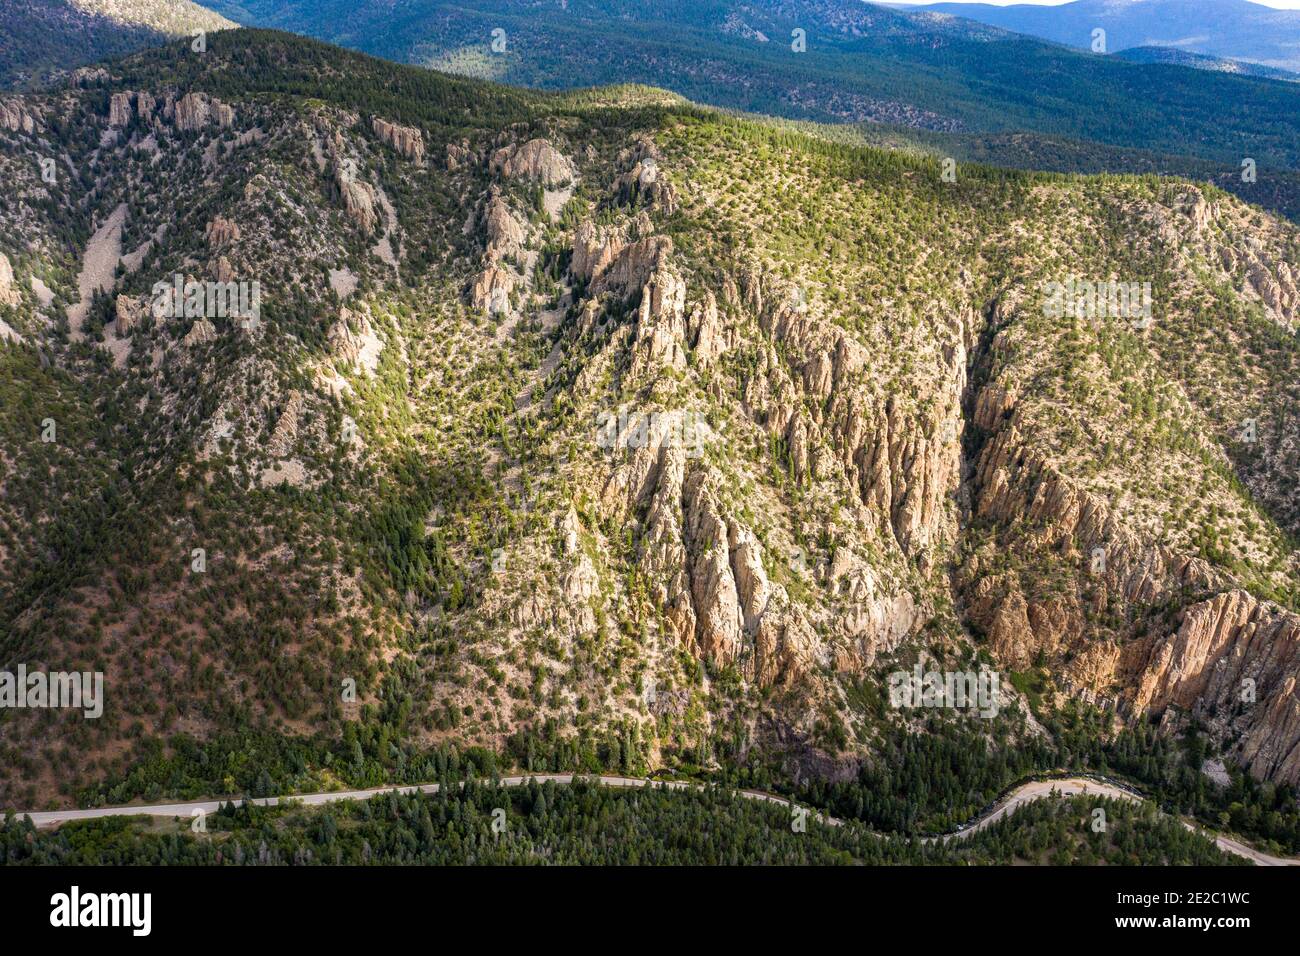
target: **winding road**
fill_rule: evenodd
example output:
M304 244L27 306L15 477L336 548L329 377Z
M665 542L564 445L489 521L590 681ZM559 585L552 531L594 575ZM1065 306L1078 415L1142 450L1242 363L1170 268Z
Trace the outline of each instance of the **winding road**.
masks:
M1087 795L1140 802L1143 798L1121 787L1097 779L1072 777L1031 781L1013 789L973 822L952 833L922 838L926 842L962 839L989 827L1024 805L1055 793L1064 796ZM176 803L19 813L18 817L27 816L36 827L51 827L74 821L120 816L192 817L196 815L216 812L225 801L212 800ZM346 800L366 800L389 792L434 794L440 790L439 783L326 792L270 798L253 798L248 802L261 806L278 806L282 801L309 806L318 806ZM659 781L642 778L564 774L532 774L500 778L503 786L522 786L534 779L540 784L550 781L563 785L571 783L576 776L610 787L635 788L661 786L671 789L696 789L707 785L682 781ZM1264 866L1300 866L1300 859L1279 857L1264 853L1237 840L1208 831L1184 820L1184 826L1213 840L1220 849ZM754 790L738 790L743 798L796 806L793 802L781 796ZM810 811L811 818L832 826L843 826L843 820Z

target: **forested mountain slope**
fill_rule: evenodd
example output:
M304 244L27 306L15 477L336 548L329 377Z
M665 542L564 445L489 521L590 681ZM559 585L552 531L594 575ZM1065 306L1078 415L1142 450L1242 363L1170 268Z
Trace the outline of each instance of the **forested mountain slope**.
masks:
M184 41L112 64L107 80L3 100L0 295L0 666L105 672L105 714L8 710L0 720L0 802L21 806L435 777L468 760L524 767L754 773L787 788L881 780L872 797L847 795L852 813L907 829L965 812L1040 763L1108 759L1191 801L1217 801L1198 761L1218 754L1250 775L1233 783L1255 826L1294 831L1291 785L1300 777L1300 619L1297 615L1297 229L1214 188L1158 179L1018 174L845 145L700 109L658 90L622 87L562 95L525 92L384 63L283 34L242 29L213 36L201 57ZM1001 702L980 711L896 706L890 675L921 668L1002 675ZM257 284L258 308L242 315L152 308L179 281ZM1128 312L1096 314L1052 294L1073 281L1136 283ZM931 785L900 817L888 790L918 774Z
M945 134L958 140L954 157L967 158L964 140L976 139L988 162L1023 168L1138 173L1152 171L1212 181L1248 200L1295 215L1300 209L1299 88L1290 83L1146 63L1075 50L950 15L908 11L852 0L470 0L453 3L417 0L397 8L380 0L249 0L208 4L242 23L295 31L386 58L515 84L554 89L632 81L670 89L694 101L751 112L834 123L868 122ZM1255 179L1243 179L1241 165L1246 158L1255 160ZM1024 140L1045 140L1026 162ZM1064 138L1076 144L1068 154L1051 147Z

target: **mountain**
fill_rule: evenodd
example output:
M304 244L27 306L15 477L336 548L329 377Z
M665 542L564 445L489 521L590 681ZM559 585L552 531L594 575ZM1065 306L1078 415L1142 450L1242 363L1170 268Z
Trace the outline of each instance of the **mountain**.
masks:
M905 9L947 14L1089 50L1094 29L1105 29L1107 51L1116 52L1134 47L1162 46L1224 59L1245 60L1293 72L1300 72L1300 11L1275 9L1245 0L1073 0L1067 3L1049 6L1018 4L1003 6L975 3L910 4Z
M1163 63L1219 72L1224 72L1292 82L1300 82L1300 74L1245 61L1226 59L1183 51L1172 47L1158 46L1128 47L1116 54L1121 58L1136 63Z
M176 37L233 28L236 24L188 0L7 0L0 8L0 87L28 85L41 80L52 71L68 69L155 45Z
M1112 173L1149 171L1149 154L1158 154L1163 172L1210 178L1247 199L1288 213L1300 208L1296 171L1300 166L1300 90L1290 84L1099 57L947 15L898 11L851 0L676 0L655 4L585 0L414 0L396 12L383 0L250 0L216 8L241 22L290 30L387 58L525 86L558 89L631 81L670 89L692 100L748 112L833 123L865 122L982 139L986 147L1011 133L1090 144L1087 165L1055 167L1059 171L1089 171L1103 155ZM985 161L1016 165L1022 151L985 149ZM1242 159L1256 160L1256 182L1242 182ZM805 53L792 51L794 30L804 30ZM492 52L494 35L505 39L504 52Z
M888 831L945 830L973 816L1019 777L1060 767L1124 773L1170 803L1286 847L1300 842L1293 787L1300 777L1298 548L1298 229L1209 185L1141 177L1034 174L945 163L718 113L644 86L538 93L402 67L278 32L241 29L136 54L59 88L0 100L0 367L0 667L103 673L104 715L7 709L0 720L0 804L18 808L425 781L500 768L681 772L784 792ZM962 679L972 698L939 697L908 687Z

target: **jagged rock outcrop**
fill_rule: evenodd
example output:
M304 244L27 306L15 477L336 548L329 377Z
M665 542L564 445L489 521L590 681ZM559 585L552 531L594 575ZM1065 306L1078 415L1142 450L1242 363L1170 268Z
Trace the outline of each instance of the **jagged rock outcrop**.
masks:
M594 629L595 621L594 614L588 602L599 594L599 575L591 559L581 547L581 524L575 511L571 505L560 526L561 537L565 555L573 560L573 566L564 577L561 587L561 592L569 606L570 615L577 613L578 617L575 623L577 630L588 634Z
M589 221L583 221L575 231L570 269L573 275L583 281L589 281L600 276L625 248L627 240L624 230L613 225L598 226Z
M1300 702L1295 685L1300 675L1300 617L1236 588L1228 573L1128 527L1110 503L1061 473L1053 461L1032 450L1016 392L992 380L972 400L972 424L986 435L972 475L974 516L1005 530L998 546L1018 553L1059 555L1077 569L1074 587L1035 588L1032 577L977 567L980 558L972 557L958 575L967 603L967 619L986 634L996 660L1010 669L1025 669L1046 660L1067 693L1100 705L1115 707L1129 721L1162 714L1162 727L1177 728L1180 714L1192 715L1251 772L1262 779L1300 780ZM1118 606L1139 612L1114 623L1116 637L1098 633L1095 621L1114 620L1110 609ZM1207 230L1217 212L1191 207L1190 216ZM1172 631L1163 615L1144 616L1142 608L1175 607Z
M1219 204L1208 201L1200 190L1193 190L1179 198L1177 205L1178 210L1191 221L1193 232L1198 236L1205 232L1209 227L1219 217Z
M1071 649L1082 651L1093 619L1117 599L1131 606L1153 605L1171 595L1204 593L1227 586L1228 578L1205 562L1139 536L1127 529L1107 503L1062 474L1049 461L1030 451L1020 429L1016 395L995 382L988 385L973 400L973 425L990 434L976 462L972 479L974 515L1016 535L1004 545L1029 553L1041 552L1061 555L1078 567L1078 589L1041 594L1024 592L1018 577L987 573L972 560L960 575L969 584L967 618L987 635L997 659L1013 669L1025 669L1042 654L1054 658ZM1092 643L1064 671L1067 680L1099 691L1112 680L1115 653L1106 646Z
M485 215L485 220L488 239L487 256L491 262L520 252L524 244L527 233L526 227L515 215L497 191L493 190Z
M346 212L361 229L365 233L369 234L374 231L378 223L377 196L373 187L369 184L356 179L345 164L339 162L335 169L335 180L340 192Z
M217 335L215 325L207 319L197 319L183 339L183 344L188 347L192 347L215 341Z
M506 314L511 311L510 297L515 287L515 277L509 270L495 264L489 264L475 279L471 287L470 300L473 307L484 311L491 315Z
M1300 623L1300 617L1241 590L1231 590L1185 608L1176 632L1142 641L1126 648L1120 666L1135 682L1126 703L1137 713L1162 712L1172 706L1202 719L1218 739L1232 742L1232 754L1258 778L1300 782Z
M374 116L372 124L373 131L378 138L406 158L418 164L424 163L425 147L421 131L413 127L401 126Z
M173 115L176 128L185 131L197 131L214 120L221 127L233 126L235 115L233 108L215 98L199 92L192 92L186 94L172 105L169 100L167 111Z
M1244 268L1249 286L1272 313L1282 322L1289 325L1297 322L1300 297L1291 269L1285 261L1272 261L1260 250L1246 246L1242 251Z
M189 93L176 102L174 108L174 121L177 128L186 131L194 131L199 129L208 122L210 111L206 95L195 93Z
M731 566L728 527L720 514L717 501L703 471L697 471L687 479L684 488L685 537L688 549L688 564L696 626L693 641L699 655L724 668L737 660L742 648L742 631L744 624L736 581Z
M1227 578L1204 561L1143 540L1128 531L1101 499L1083 490L1044 461L1027 453L1013 418L986 444L976 469L977 515L1013 524L1021 518L1042 528L1038 539L1041 546L1058 550L1064 547L1086 559L1099 584L1116 590L1127 602L1151 604L1168 591L1222 588L1228 584Z
M747 410L771 433L796 446L813 447L812 435L826 434L849 481L854 485L863 504L882 517L903 553L921 556L932 546L957 534L951 504L959 480L961 397L965 384L965 351L960 341L951 345L925 394L915 396L918 402L906 402L897 394L885 398L863 391L856 374L868 364L863 346L803 304L798 290L749 268L724 293L736 305L756 314L761 329L780 345L785 358L769 357L769 376L754 376L746 395ZM796 414L797 402L777 389L801 388L814 400L808 419ZM809 451L803 464L796 462L801 477L820 474L821 465Z
M673 242L669 237L651 236L625 246L590 287L593 294L611 291L625 296L637 289L643 288L650 278L673 252Z
M116 298L114 330L117 336L122 337L130 335L148 312L149 306L143 298L121 294Z
M502 147L493 154L489 167L491 172L512 179L523 179L542 183L547 186L558 186L573 181L577 174L574 164L546 140L537 138L517 147Z
M353 364L367 373L374 373L377 369L383 343L376 334L365 312L354 312L345 308L340 311L340 318L330 329L327 336L332 354L342 362Z
M108 82L111 78L107 70L102 67L79 67L72 71L70 78L72 85L80 87L87 87L99 85Z
M660 211L665 215L671 215L678 210L678 199L676 190L672 183L663 173L656 157L648 156L637 161L633 168L620 178L617 185L622 195L632 202L641 202Z
M285 407L278 420L267 448L270 456L276 458L286 458L292 451L298 437L299 423L304 403L303 396L298 390L290 391Z
M243 193L246 200L254 200L264 195L267 190L271 187L270 181L261 173L256 173L246 184Z
M685 313L686 284L679 274L670 268L659 268L649 279L643 289L638 315L631 373L633 377L642 372L655 373L661 367L683 369L688 365L685 351L686 329Z
M627 431L636 439L617 447L627 449L627 457L610 473L601 495L602 506L616 516L644 510L639 561L671 637L696 655L723 667L735 664L748 679L764 686L794 682L808 673L814 662L817 642L811 626L781 586L770 581L764 565L762 542L738 520L727 515L718 500L714 478L706 467L693 464L689 449L681 445L681 413L646 413L627 416Z
M456 171L471 161L472 155L467 141L460 143L448 143L446 150L446 166L449 171Z
M217 216L209 222L205 228L205 238L210 248L218 250L240 239L241 233L238 225L233 221L222 216Z
M0 127L11 131L29 134L33 133L36 127L36 121L32 113L19 101L5 99L0 101Z
M715 295L707 289L702 298L691 307L687 323L687 332L696 361L703 367L709 366L721 356L729 347L728 334L721 321Z
M133 93L128 91L112 94L110 98L109 111L109 122L110 126L122 127L128 125L133 117Z

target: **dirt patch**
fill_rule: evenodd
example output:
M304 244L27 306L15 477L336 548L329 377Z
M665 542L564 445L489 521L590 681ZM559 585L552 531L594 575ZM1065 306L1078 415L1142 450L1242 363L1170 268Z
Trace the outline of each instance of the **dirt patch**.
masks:
M347 269L329 269L329 281L332 289L342 298L346 298L354 292L358 284L358 277Z

